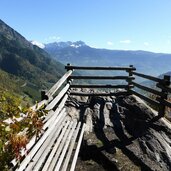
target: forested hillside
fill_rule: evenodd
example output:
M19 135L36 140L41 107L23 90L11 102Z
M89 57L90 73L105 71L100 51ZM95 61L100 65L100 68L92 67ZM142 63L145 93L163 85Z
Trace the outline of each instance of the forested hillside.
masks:
M8 88L8 83L12 87L18 87L15 89L12 88L12 90L20 89L20 93L22 92L35 100L39 98L40 90L43 89L48 89L51 85L57 81L64 72L64 66L60 63L54 60L50 57L48 53L38 47L33 45L22 36L10 27L0 20L0 68L3 72L3 80L6 80L2 83L1 81L1 86ZM9 82L9 76L11 78ZM11 74L10 76L7 75Z

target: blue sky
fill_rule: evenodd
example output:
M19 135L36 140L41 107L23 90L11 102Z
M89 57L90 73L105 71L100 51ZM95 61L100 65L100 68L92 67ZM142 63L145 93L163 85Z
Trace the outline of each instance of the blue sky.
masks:
M36 40L43 43L47 43L57 41L73 41L82 40L92 47L113 49L134 50L145 50L157 52L171 53L171 0L1 0L0 11L0 18L5 22L16 30L29 40Z

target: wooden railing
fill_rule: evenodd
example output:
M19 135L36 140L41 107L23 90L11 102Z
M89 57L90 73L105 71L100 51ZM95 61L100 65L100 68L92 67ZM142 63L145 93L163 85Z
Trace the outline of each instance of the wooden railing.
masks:
M130 84L134 78L130 73L136 70L133 66L125 67L94 67L76 66L71 66L69 63L68 65L64 67L69 71L70 70L92 70L96 71L98 70L102 70L107 71L105 70L112 71L122 71L127 73L127 76L108 76L100 75L87 75L89 76L81 75L82 76L73 75L69 76L68 80L121 80L128 82L125 84L114 84L116 85L110 84L74 84L74 83L69 87L74 88L98 88L103 89L101 88L121 89L125 89L125 91L121 92L102 93L85 93L71 92L71 95L91 96L103 96L116 95L127 94L130 89L134 87Z
M95 70L93 71L99 70L122 71L127 72L128 76L102 76L98 75L94 76L85 76L81 75L81 76L70 75L67 80L81 80L79 79L86 80L124 80L128 83L126 84L114 84L116 85L110 84L72 84L71 83L70 88L98 88L102 89L103 88L120 89L124 89L125 91L113 93L91 93L71 92L71 95L90 96L94 96L99 95L103 96L114 95L129 94L133 94L139 97L158 109L158 117L163 117L165 113L165 109L166 107L170 107L171 109L171 103L167 100L168 98L168 93L171 93L170 80L170 76L165 75L164 78L159 78L152 76L136 72L136 68L132 65L128 67L96 67L76 66L71 66L69 63L68 65L64 67L69 71L78 70ZM155 82L156 87L158 87L158 89L152 88L141 84L136 81L136 77L138 77ZM140 92L136 90L139 89L145 91L145 92L153 94L156 98L150 98L149 96L145 96L144 93L140 93Z

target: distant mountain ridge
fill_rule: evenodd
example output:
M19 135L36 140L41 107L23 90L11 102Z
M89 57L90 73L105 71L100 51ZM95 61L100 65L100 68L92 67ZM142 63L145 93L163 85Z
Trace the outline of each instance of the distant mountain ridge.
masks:
M171 54L155 53L141 50L135 51L127 50L129 51L123 50L115 50L101 49L93 48L85 44L84 42L80 41L78 41L82 44L76 48L72 46L73 42L68 41L70 42L62 42L46 44L44 49L55 59L65 64L70 63L74 65L101 66L127 66L132 64L136 67L138 71L148 74L154 75L156 76L168 71L171 69Z
M64 65L51 58L49 54L42 49L34 45L28 41L21 35L16 31L6 24L1 20L0 21L0 69L6 72L14 75L28 83L26 84L29 86L25 88L32 90L36 87L38 92L41 89L45 89L51 84L56 82L61 76L65 71L64 70ZM33 86L34 84L34 88L32 88Z
M57 42L46 44L44 44L45 48L44 46L45 49L55 50L59 50L65 48L71 47L74 48L78 48L82 47L87 46L83 41L77 41L75 42L69 41L65 42Z
M4 22L0 19L0 35L6 37L7 39L13 41L11 40L15 41L13 40L18 41L23 43L19 45L23 46L21 47L25 47L32 48L33 50L33 45L29 42L20 34L12 28L9 26Z

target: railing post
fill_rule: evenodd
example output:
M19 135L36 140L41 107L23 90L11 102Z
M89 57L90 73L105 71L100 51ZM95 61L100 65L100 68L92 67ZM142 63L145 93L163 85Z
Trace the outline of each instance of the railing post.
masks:
M67 78L67 83L71 82L70 81L70 78ZM68 62L67 66L71 66L70 62L69 64ZM67 68L67 71L71 70Z
M165 86L166 87L170 85L170 76L166 75L164 75L163 81L160 83L158 83L162 85L160 86L163 87L162 90L162 97L161 95L159 99L160 103L158 114L159 117L163 117L165 113L165 109L166 107L163 102L165 101L163 100L167 100L168 96L168 92L165 90Z
M133 94L131 92L132 86L133 88L132 79L129 79L127 80L128 84L128 90L127 90L129 94ZM133 75L132 70L133 72L134 68L133 65L129 65L130 69L127 71L129 75L129 77L132 77Z
M46 90L41 90L41 100L48 100L49 98L46 94Z
M71 66L71 64L69 63L67 63L67 66ZM67 70L68 71L69 71L68 67Z

